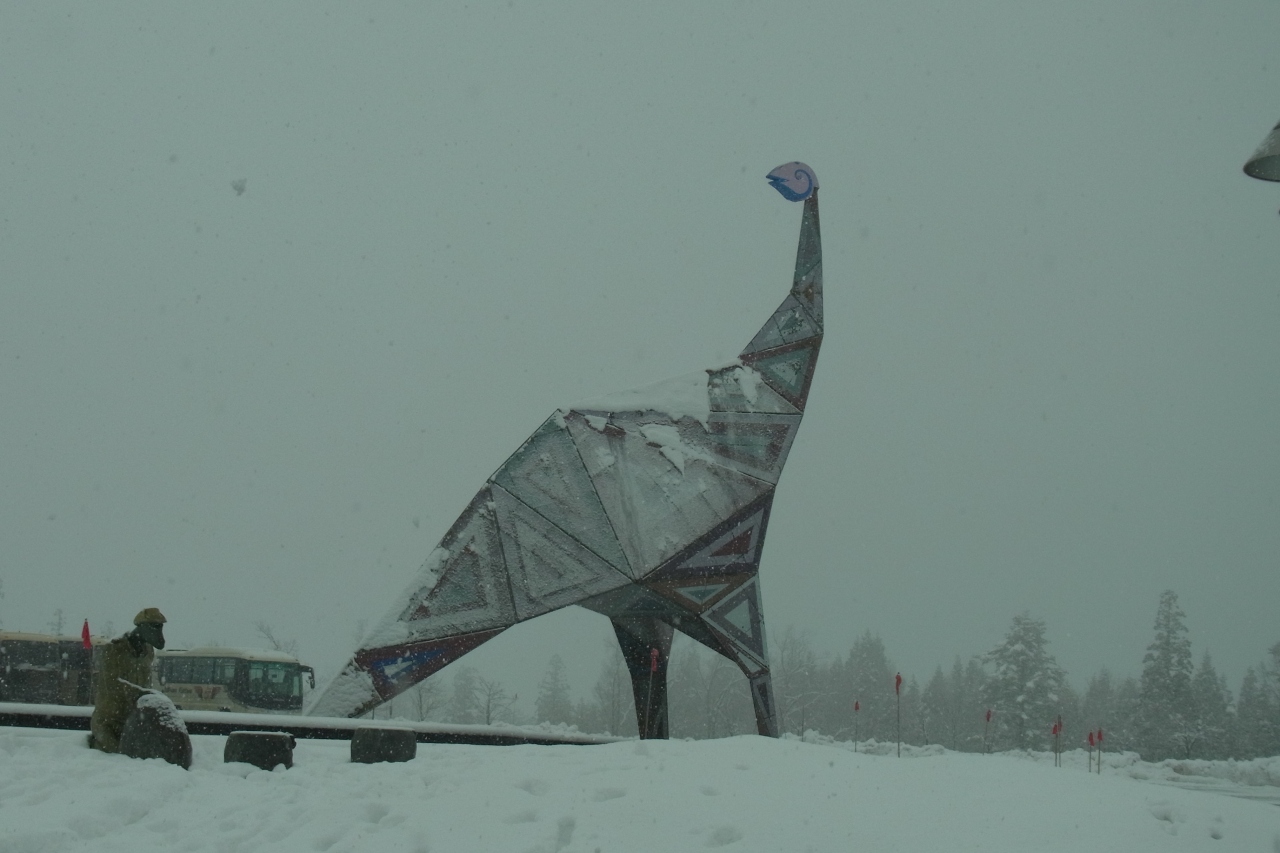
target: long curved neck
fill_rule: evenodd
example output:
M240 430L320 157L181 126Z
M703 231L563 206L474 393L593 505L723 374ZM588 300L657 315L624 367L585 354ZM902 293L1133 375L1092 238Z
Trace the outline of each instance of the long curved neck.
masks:
M822 280L822 257L818 200L818 191L816 190L804 203L792 292L811 314L821 334L823 323Z
M742 362L755 368L766 382L800 412L804 410L823 335L822 258L817 190L804 203L793 282L789 294L739 356Z

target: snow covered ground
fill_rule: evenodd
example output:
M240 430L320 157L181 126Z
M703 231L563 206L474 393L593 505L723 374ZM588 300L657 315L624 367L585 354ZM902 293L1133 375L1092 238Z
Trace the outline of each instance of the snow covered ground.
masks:
M731 851L1126 851L1249 851L1280 853L1280 809L1275 804L1166 785L1191 778L1227 791L1280 773L1280 759L1238 765L1237 779L1224 763L1142 764L1130 756L1111 756L1101 775L1086 773L1084 753L1068 753L1059 769L1044 755L974 755L905 747L902 760L886 744L855 754L844 744L742 737L711 741L625 742L595 746L420 746L417 759L407 764L351 765L344 741L298 741L293 769L270 772L222 763L223 737L195 736L193 768L188 772L156 760L138 761L88 750L83 733L0 727L0 853L53 853L57 851L379 851L519 851Z

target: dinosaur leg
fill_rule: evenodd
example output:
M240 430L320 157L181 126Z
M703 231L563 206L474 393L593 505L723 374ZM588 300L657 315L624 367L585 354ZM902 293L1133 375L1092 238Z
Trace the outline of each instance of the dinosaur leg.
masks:
M759 735L778 738L779 730L776 709L773 693L770 673L766 669L764 672L748 678Z
M667 672L674 630L668 625L651 616L625 616L611 620L632 681L639 735L643 739L665 739L669 736L667 690Z
M756 718L758 734L776 738L779 734L779 722L772 687L764 617L758 581L753 578L732 593L722 598L703 613L701 623L691 636L736 663L747 678Z

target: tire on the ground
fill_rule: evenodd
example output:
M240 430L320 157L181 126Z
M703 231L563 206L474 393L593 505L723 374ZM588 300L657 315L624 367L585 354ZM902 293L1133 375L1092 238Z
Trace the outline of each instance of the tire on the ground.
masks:
M400 762L411 761L416 755L417 744L415 732L410 729L400 728L361 727L354 730L351 742L351 761L357 763Z
M287 769L293 767L293 750L296 743L293 736L285 732L234 731L228 736L224 750L224 763L241 762L250 764L260 769L270 771L281 764Z

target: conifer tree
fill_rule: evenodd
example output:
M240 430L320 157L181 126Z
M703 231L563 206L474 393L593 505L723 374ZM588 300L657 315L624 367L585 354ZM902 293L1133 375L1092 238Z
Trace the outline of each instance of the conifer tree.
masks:
M1185 622L1185 614L1178 605L1177 594L1168 589L1160 596L1154 628L1155 636L1145 655L1140 682L1140 704L1138 725L1139 750L1145 760L1161 760L1168 757L1182 757L1187 743L1195 741L1194 723L1191 705L1191 682L1193 674L1191 647Z
M721 655L706 650L702 645L679 636L674 646L669 681L670 734L675 737L714 738L755 732L755 725L747 681L738 668Z
M455 672L452 681L452 691L447 707L447 719L454 723L471 724L481 722L479 687L479 675L473 667L463 666Z
M772 652L771 668L781 731L803 734L806 729L818 727L818 715L816 711L826 691L821 678L821 667L807 631L798 631L789 624Z
M986 654L983 659L993 670L988 686L988 700L993 712L993 740L1002 748L1027 749L1047 749L1049 742L1048 730L1061 709L1061 696L1065 683L1065 674L1047 648L1045 623L1024 613L1014 617L1011 627L1001 644Z
M971 657L961 668L961 661L958 655L952 669L953 690L957 721L957 748L963 751L978 752L982 751L986 712L987 675L978 657Z
M1141 703L1141 692L1138 680L1131 676L1122 681L1116 689L1109 716L1110 728L1104 727L1106 733L1105 748L1109 750L1126 750L1137 751L1139 747L1139 723Z
M539 691L536 701L536 713L538 721L556 724L567 724L573 715L573 707L570 695L570 690L562 658L557 654L551 658L547 671L539 685Z
M911 677L905 681L901 691L901 734L903 743L920 746L931 742L930 734L925 726L921 709L922 692L915 677Z
M1184 741L1184 758L1226 759L1231 753L1230 737L1232 727L1230 716L1231 695L1223 679L1217 673L1207 650L1192 679L1190 690L1191 698L1192 725L1189 729L1190 738Z
M1106 667L1091 677L1085 691L1081 706L1082 723L1088 731L1100 728L1107 730L1116 730L1115 712L1116 688L1110 671Z
M851 686L852 698L860 702L859 723L859 737L864 740L873 739L892 741L895 737L895 697L893 687L894 669L890 666L882 639L867 630L856 640L851 648L846 666L847 683Z
M610 639L606 644L606 657L592 691L591 716L593 724L590 729L619 736L626 736L636 733L635 711L631 680L618 644Z
M1280 754L1280 703L1275 701L1269 688L1266 670L1265 666L1259 668L1263 673L1262 678L1252 666L1246 671L1237 700L1235 758L1246 759L1271 756Z
M919 715L925 743L940 743L954 750L955 739L952 685L940 665L921 692Z

